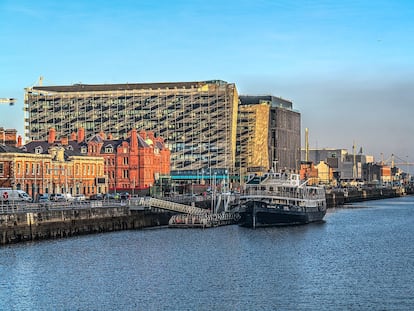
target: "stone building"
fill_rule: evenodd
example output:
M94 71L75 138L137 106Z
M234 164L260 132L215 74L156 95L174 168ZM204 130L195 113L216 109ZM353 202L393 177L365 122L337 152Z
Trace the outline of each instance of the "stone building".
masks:
M21 148L6 146L0 146L0 187L7 187L23 190L35 199L38 194L47 193L57 193L84 194L88 196L97 193L106 191L105 184L98 184L98 179L104 177L104 162L102 157L85 156L77 155L66 150L61 144L57 143L46 145L40 143L33 148L27 145Z

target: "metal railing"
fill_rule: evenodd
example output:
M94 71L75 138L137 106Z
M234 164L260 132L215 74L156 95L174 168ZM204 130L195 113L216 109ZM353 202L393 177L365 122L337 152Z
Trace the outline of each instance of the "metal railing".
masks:
M209 211L204 209L192 206L182 204L174 202L163 200L158 199L150 197L146 197L148 198L141 198L137 202L137 206L143 206L154 207L167 210L178 212L186 214L196 215L200 215L209 213ZM134 209L132 206L129 208Z

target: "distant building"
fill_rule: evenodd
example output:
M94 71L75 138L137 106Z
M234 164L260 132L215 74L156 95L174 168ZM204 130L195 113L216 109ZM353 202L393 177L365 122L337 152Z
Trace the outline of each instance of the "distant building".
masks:
M334 178L339 181L360 180L363 178L362 173L362 166L366 163L373 161L373 157L364 155L360 153L354 155L348 153L347 149L324 148L322 149L309 149L308 158L310 162L316 163L320 163L320 161L324 161L333 171ZM302 159L306 159L305 151L303 148L302 153Z
M2 127L0 127L0 145L10 146L14 147L18 147L21 146L22 142L22 140L21 136L17 136L17 130L15 129L5 129Z
M393 176L395 176L394 174L397 174L397 169L396 171L395 169L393 174L393 170L389 165L387 165L380 163L366 163L363 167L363 172L362 172L364 180L370 183L379 184L383 185L384 184L390 184L393 180Z
M300 179L303 180L307 180L308 184L311 185L319 184L319 182L318 171L313 162L309 162L303 161L301 162L300 171Z
M319 183L324 184L332 184L333 180L333 171L331 167L325 162L324 161L320 161L315 167L317 169L318 173L318 175Z
M270 95L260 96L239 95L240 103L239 126L239 134L237 153L238 163L243 163L243 159L248 158L247 167L256 167L255 163L260 163L259 167L266 165L267 170L273 168L278 170L283 169L300 171L300 112L293 110L293 105L290 101ZM251 150L252 147L257 148L257 150Z

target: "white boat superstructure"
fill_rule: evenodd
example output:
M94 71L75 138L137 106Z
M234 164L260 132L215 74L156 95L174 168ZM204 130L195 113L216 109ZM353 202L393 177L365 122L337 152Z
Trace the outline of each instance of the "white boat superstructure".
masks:
M326 212L325 188L321 186L313 186L307 185L307 181L300 181L300 174L286 173L278 173L270 172L260 176L253 176L248 179L243 192L240 197L242 219L245 224L255 226L257 224L268 225L293 224L306 223L321 220Z

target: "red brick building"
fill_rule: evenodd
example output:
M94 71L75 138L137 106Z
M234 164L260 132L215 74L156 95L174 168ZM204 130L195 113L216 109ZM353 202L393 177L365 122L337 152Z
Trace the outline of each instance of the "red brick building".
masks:
M161 137L155 137L153 132L140 131L139 134L135 128L129 134L128 139L112 139L111 135L107 136L102 132L92 137L88 142L84 142L83 146L87 147L88 155L97 156L103 156L105 160L105 175L107 176L108 188L110 192L119 191L137 192L152 187L161 176L170 174L170 151ZM83 129L80 129L81 135L84 135Z
M300 167L300 179L303 180L308 180L308 184L310 185L317 184L319 183L318 172L317 168L315 168L314 164L315 163L311 162L302 161Z
M0 144L2 145L14 147L21 147L22 145L22 139L21 135L17 136L17 130L15 129L5 129L2 127L0 127Z

